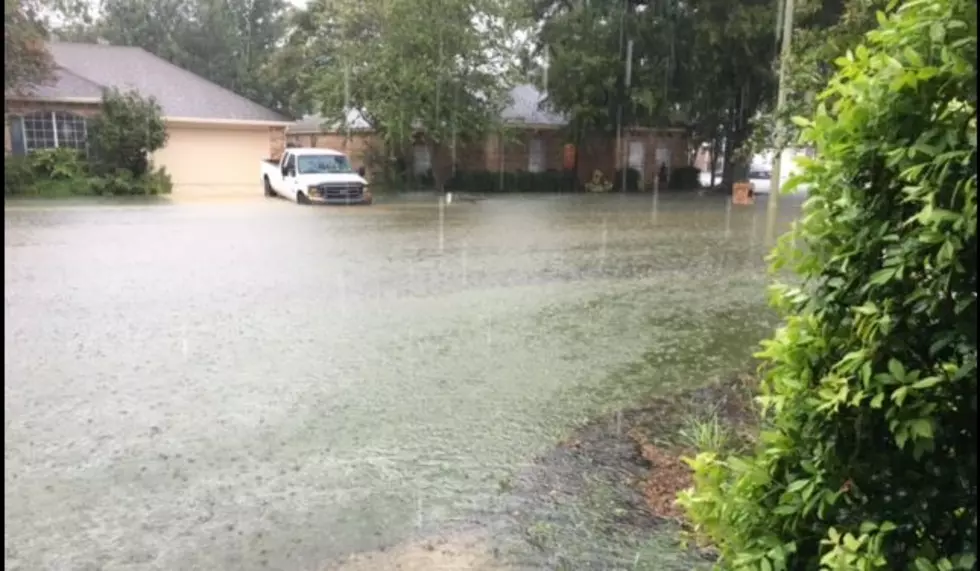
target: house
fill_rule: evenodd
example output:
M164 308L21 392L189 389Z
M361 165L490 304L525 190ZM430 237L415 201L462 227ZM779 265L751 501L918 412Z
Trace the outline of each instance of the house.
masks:
M6 96L5 153L24 154L36 149L68 146L85 150L87 144L87 119L97 114L104 89L134 90L144 97L154 97L161 107L168 133L167 145L152 155L153 165L166 169L173 179L175 195L204 195L255 194L261 192L258 173L261 159L279 157L285 146L285 130L292 120L139 48L97 44L51 43L47 45L55 65L53 81L36 89L29 97Z
M452 170L504 172L563 170L568 140L564 128L567 124L565 117L550 111L542 104L544 96L534 85L524 84L511 88L509 105L502 112L501 121L505 128L504 135L491 135L479 144L460 146L442 154L447 164L433 165L430 144L418 136L411 154L411 169L418 174L433 168L442 168L447 174ZM368 124L358 114L352 113L345 126L327 125L318 116L308 116L292 124L287 130L287 140L296 145L333 148L346 151L355 166L371 167L372 157L381 150L380 141L373 135ZM645 185L652 182L662 163L670 169L688 165L689 152L687 130L682 128L657 129L642 127L627 127L622 131L623 151L627 153L627 164L640 172ZM616 137L609 135L594 135L581 142L577 151L576 174L581 183L590 180L595 169L611 177L617 166Z

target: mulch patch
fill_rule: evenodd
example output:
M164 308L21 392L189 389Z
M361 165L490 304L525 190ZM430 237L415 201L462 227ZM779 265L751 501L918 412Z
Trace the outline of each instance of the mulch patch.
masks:
M678 493L692 485L692 472L682 458L695 456L696 451L678 441L677 435L684 422L692 418L703 418L715 413L721 423L739 441L748 441L757 428L758 414L752 401L754 379L746 374L691 391L659 398L641 409L633 412L633 424L628 434L637 445L639 453L648 465L647 475L639 485L647 507L654 516L683 523L683 513L675 501Z

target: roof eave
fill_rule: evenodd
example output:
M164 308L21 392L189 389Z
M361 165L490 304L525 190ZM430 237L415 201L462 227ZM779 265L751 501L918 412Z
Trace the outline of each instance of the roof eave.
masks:
M50 97L31 95L19 95L13 94L11 95L5 95L5 100L12 101L38 102L43 103L62 103L85 104L97 104L101 103L101 98L93 97Z
M175 123L186 124L191 123L195 124L216 125L239 126L257 126L280 127L287 127L292 123L287 120L240 119L206 118L190 117L168 116L164 116L163 120L168 123Z

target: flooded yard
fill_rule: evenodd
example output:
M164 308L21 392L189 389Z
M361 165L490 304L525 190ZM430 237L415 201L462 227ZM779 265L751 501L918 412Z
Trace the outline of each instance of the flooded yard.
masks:
M426 538L453 536L457 545L476 537L489 554L468 554L445 565L493 569L519 566L516 543L502 523L513 505L506 486L578 422L650 395L707 382L742 368L774 322L766 306L766 203L733 208L720 196L526 196L443 203L429 196L388 199L368 208L305 208L277 200L178 205L94 205L8 204L5 213L5 560L7 569L326 569L355 555L348 569L384 569L388 564L368 563L372 553L443 553ZM787 198L781 203L779 230L795 215L800 198Z

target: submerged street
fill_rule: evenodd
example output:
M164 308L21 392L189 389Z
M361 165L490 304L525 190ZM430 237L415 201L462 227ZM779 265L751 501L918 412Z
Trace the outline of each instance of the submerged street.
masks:
M336 560L447 530L476 528L493 519L505 503L500 484L549 447L574 423L648 395L705 382L743 368L774 322L766 304L766 203L731 208L722 196L664 195L655 203L649 195L504 196L442 205L432 196L391 199L363 208L306 208L278 200L185 204L62 205L51 203L8 203L5 212L5 541L7 569L325 569ZM785 231L802 198L782 198L778 231Z

